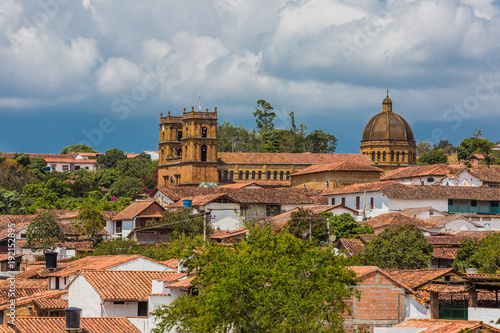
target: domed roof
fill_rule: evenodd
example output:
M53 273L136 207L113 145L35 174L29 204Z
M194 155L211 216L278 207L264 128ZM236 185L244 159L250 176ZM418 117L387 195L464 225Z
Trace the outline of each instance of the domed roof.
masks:
M383 111L371 118L365 127L363 132L362 141L394 140L405 141L415 141L410 125L400 116L392 111L392 102L388 95L383 102Z

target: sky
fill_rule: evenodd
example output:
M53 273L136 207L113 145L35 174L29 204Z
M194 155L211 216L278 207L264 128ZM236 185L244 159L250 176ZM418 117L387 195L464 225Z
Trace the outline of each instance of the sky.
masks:
M500 140L500 7L498 1L478 0L355 0L351 1L329 0L182 0L1 0L0 8L0 152L57 153L65 146L80 143L91 145L99 152L116 147L130 153L157 149L159 113L180 115L184 107L198 109L201 95L201 109L218 107L219 124L226 120L248 128L256 128L252 114L259 99L264 99L276 109L276 128L289 128L289 113L294 110L297 123L304 123L309 131L320 129L333 134L338 140L337 153L358 153L363 128L372 116L380 112L387 88L393 103L393 111L404 117L412 127L416 140L436 143L444 139L456 144L481 128L484 137L496 142Z

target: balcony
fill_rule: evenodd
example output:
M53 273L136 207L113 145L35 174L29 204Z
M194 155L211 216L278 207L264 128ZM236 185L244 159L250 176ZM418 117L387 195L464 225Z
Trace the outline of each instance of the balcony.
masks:
M448 203L448 213L460 213L483 214L499 214L500 212L499 201L488 201L466 200L462 200L450 199Z

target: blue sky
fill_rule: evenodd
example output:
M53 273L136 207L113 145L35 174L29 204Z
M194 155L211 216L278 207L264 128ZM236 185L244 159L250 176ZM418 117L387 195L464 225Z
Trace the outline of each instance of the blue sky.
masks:
M480 0L444 1L429 0L349 1L325 0L271 1L216 0L201 1L127 0L4 0L0 4L0 152L58 153L66 144L89 143L99 151L116 147L128 152L157 149L159 113L171 110L173 114L180 113L183 107L197 106L200 93L202 109L218 106L220 123L225 120L250 128L254 127L252 113L258 99L265 99L275 107L278 127L288 128L288 112L294 111L298 122L306 124L309 131L317 128L333 133L338 139L338 152L358 153L362 130L370 118L380 111L385 92L389 87L394 109L411 124L417 141L435 141L447 139L456 144L479 128L487 138L499 142L500 104L500 10L495 1Z

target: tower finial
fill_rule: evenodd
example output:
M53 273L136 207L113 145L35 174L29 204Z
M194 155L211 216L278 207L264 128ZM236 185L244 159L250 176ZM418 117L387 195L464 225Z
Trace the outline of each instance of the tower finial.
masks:
M387 88L387 97L389 97L389 88Z

